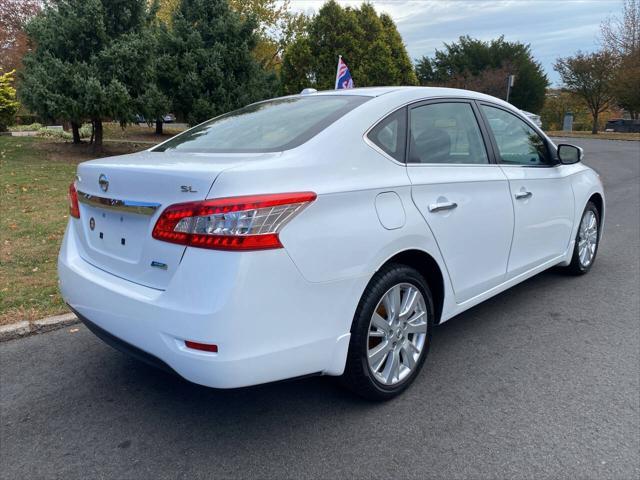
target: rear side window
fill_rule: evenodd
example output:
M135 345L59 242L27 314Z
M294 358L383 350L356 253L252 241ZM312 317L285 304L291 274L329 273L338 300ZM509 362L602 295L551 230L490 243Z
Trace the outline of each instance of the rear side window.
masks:
M406 109L402 108L388 116L380 122L369 132L368 137L372 142L390 156L400 162L404 162L405 158L406 140Z
M216 152L230 153L251 152L275 152L294 148L304 143L341 117L369 99L369 97L350 95L321 95L317 96L282 98L250 105L241 109L222 115L191 129L156 147L153 151Z
M499 152L501 162L505 164L522 165L548 165L552 163L544 140L532 127L516 116L504 110L486 105L481 106L496 141Z
M435 103L416 107L411 110L409 144L410 142L409 163L446 164L488 164L488 158L482 136L473 109L469 103L457 102L450 103Z

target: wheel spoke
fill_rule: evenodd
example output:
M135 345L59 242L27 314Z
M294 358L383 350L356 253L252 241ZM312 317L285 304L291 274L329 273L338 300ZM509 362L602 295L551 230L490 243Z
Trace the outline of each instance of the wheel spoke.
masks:
M427 333L427 323L425 319L427 313L421 312L415 315L407 322L407 326L405 328L405 334L418 333Z
M406 292L402 304L400 311L400 316L404 317L405 316L413 312L415 308L417 301L419 293L417 289L410 287Z
M406 366L411 370L415 367L416 362L413 356L413 352L410 352L409 346L405 345L402 348L401 353L402 351L402 357Z
M369 363L371 367L374 372L378 372L379 368L383 364L389 353L391 349L391 342L386 341L380 344L372 349L368 351Z
M400 304L400 286L396 285L385 295L383 299L383 303L387 312L387 319L390 321L397 319L399 314Z
M427 323L423 321L415 324L408 324L406 328L405 327L405 332L408 334L419 334L426 333L427 331Z
M411 317L407 320L407 323L412 324L410 323L415 323L416 321L421 319L426 316L426 312L422 311L418 311L420 312L417 312Z
M581 237L585 237L584 236L587 230L587 224L586 219L587 218L583 219L581 223L580 228Z
M587 265L587 248L584 248L580 256L580 260L582 264L583 265Z
M586 248L586 242L581 242L581 244L579 244L578 251L579 256L582 257L583 254Z
M376 312L374 312L372 319L372 326L373 326L380 331L385 332L389 329L389 323L381 316Z
M383 375L385 379L388 384L394 383L398 378L400 364L399 351L395 349L390 352L389 358L384 368Z

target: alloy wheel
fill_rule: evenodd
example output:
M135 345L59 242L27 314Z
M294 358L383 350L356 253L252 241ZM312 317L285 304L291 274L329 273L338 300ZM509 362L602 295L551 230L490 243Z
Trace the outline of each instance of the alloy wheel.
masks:
M388 386L397 384L407 378L415 368L426 346L428 322L428 313L424 297L417 287L408 283L400 283L389 289L382 297L375 308L369 325L367 358L370 371L378 382Z
M595 255L598 239L598 223L595 213L591 210L586 210L581 221L578 238L578 257L582 267L588 267L592 262Z

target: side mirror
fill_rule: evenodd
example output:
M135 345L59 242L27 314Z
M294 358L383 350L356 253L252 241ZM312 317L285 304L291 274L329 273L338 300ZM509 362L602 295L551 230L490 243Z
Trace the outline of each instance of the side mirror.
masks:
M574 164L583 160L584 154L582 148L573 145L567 144L559 144L557 150L558 156L562 164Z

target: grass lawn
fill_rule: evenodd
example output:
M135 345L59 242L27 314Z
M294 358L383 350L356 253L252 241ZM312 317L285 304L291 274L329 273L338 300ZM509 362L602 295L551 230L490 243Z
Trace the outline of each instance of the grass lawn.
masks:
M163 136L155 135L155 125L149 126L145 124L137 124L128 125L124 130L119 124L111 122L106 122L103 124L104 134L104 138L108 140L123 140L159 143L185 130L180 124L163 124Z
M559 131L545 131L546 134L551 137L580 138L615 140L631 140L640 141L640 133L627 133L605 132L600 132L596 135L591 134L591 132L583 131L575 131L571 132Z
M26 320L32 320L67 311L58 292L56 266L59 247L68 219L68 207L66 197L69 184L73 180L78 163L95 157L127 153L149 147L132 143L122 144L109 143L102 154L96 156L87 145L74 146L70 143L32 137L16 137L0 136L0 175L2 191L1 200L2 214L0 220L0 325Z

